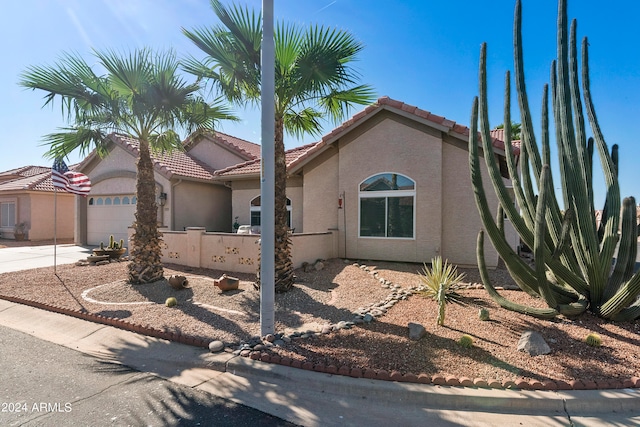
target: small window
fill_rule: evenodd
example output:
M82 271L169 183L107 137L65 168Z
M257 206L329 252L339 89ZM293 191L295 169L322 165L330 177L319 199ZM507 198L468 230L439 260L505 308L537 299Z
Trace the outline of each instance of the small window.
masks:
M128 196L124 196L122 199L122 204L124 205L128 205L130 204L130 200Z
M113 202L114 205L119 205L121 204L121 200L120 197L114 197Z
M88 204L90 205L94 205L94 198L90 198Z
M14 227L16 223L16 206L15 202L4 202L0 204L0 227Z
M414 238L415 208L415 182L404 175L393 173L383 173L371 177L363 181L359 186L360 214L360 220L359 231L360 237L403 238Z
M104 203L103 199L101 198L97 198L96 203L96 205L103 205Z
M134 196L132 198L131 204L135 205L137 202L137 198L138 197Z
M112 199L110 197L106 197L108 198L105 198L105 205L111 205L112 203Z
M251 200L250 205L250 225L255 226L261 226L261 196L258 196ZM292 205L291 201L288 197L286 201L288 215L287 220L287 226L291 229L291 217Z

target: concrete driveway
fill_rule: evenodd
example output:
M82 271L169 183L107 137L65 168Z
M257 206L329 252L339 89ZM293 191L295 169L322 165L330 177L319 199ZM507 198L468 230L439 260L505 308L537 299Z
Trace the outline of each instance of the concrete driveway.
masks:
M0 248L0 273L10 272L45 267L49 267L54 265L54 245L45 245L41 246L34 246L12 247ZM59 244L55 249L57 265L68 264L74 263L85 258L91 254L91 248L83 247L70 244Z

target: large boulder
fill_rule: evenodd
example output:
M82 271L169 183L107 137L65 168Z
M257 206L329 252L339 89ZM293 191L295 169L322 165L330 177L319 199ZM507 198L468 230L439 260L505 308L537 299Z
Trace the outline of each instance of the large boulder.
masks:
M525 331L521 336L517 346L517 349L520 351L527 352L531 356L535 356L540 355L547 354L551 353L551 349L542 336L542 335L537 332L533 331Z

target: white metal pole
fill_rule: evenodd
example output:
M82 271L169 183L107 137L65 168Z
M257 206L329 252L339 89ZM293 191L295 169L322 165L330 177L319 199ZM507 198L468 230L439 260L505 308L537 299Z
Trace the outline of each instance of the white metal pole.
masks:
M57 187L54 186L54 238L53 236L54 244L54 274L58 273L57 272L56 270L57 268Z
M263 34L261 48L261 188L261 254L260 277L260 323L262 336L274 333L275 301L275 169L275 111L275 55L273 5L273 0L262 0L262 26Z

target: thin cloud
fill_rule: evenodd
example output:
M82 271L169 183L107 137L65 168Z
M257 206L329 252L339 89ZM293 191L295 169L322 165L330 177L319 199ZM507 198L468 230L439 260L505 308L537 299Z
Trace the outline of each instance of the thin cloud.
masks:
M323 11L338 2L336 1L338 0L334 0L334 1L316 11L315 13L318 13Z
M93 45L91 38L88 35L80 21L77 17L73 9L67 7L66 12L79 34L83 41L88 47L92 47Z

